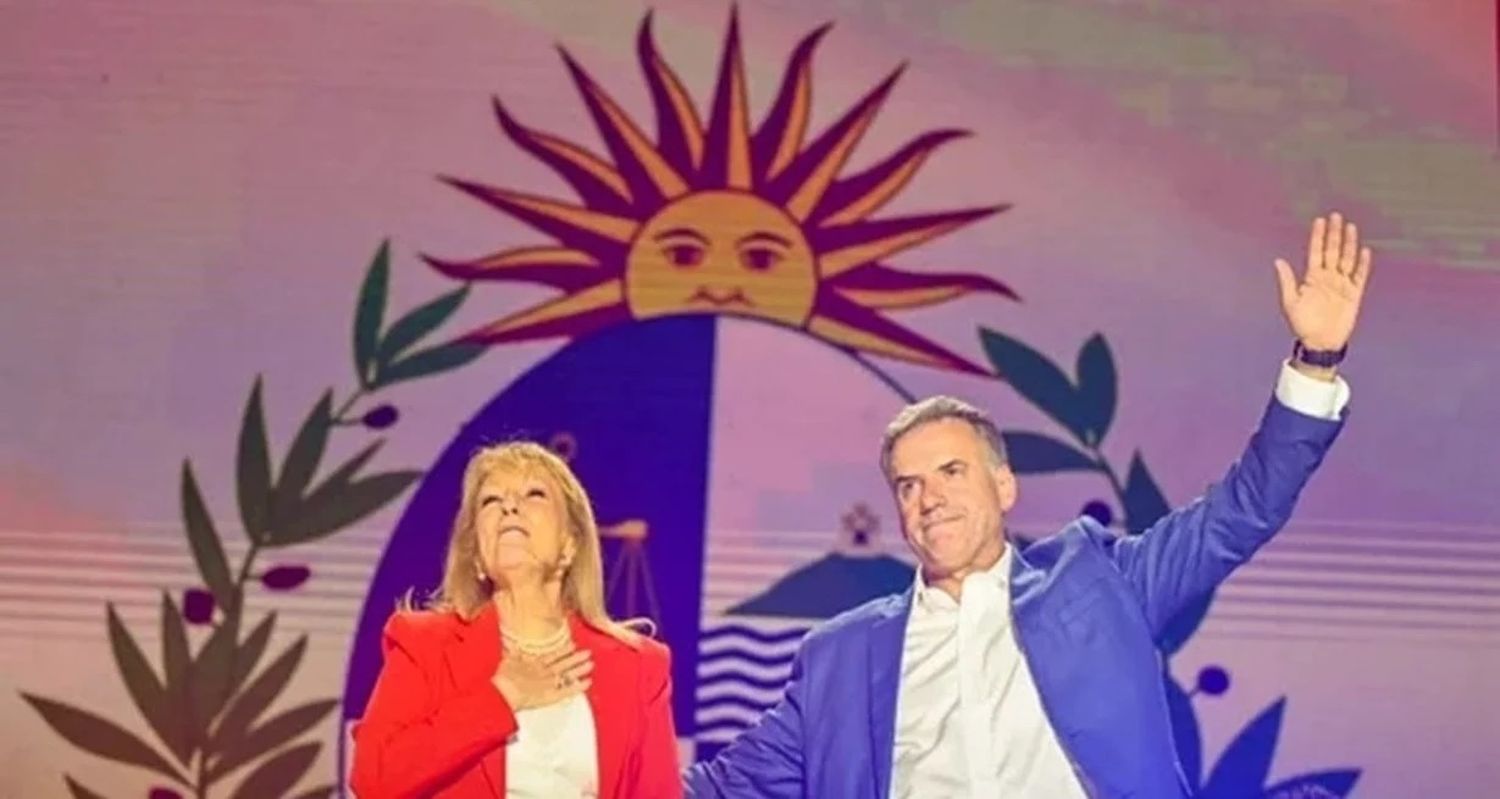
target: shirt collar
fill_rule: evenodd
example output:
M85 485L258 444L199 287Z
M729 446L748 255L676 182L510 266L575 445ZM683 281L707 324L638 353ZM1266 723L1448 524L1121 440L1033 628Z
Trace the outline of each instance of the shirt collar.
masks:
M990 568L970 575L965 581L983 580L990 583L1003 592L1007 591L1010 580L1010 571L1013 558L1014 544L1007 541L1000 559ZM914 595L915 603L925 607L957 607L953 598L941 589L926 583L920 565L916 570L914 581Z

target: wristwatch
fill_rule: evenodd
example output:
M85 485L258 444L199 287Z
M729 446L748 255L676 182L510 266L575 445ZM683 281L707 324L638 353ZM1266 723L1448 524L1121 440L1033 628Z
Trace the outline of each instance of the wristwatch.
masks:
M1331 368L1339 364L1345 359L1348 349L1348 344L1337 350L1310 350L1305 348L1299 340L1294 343L1292 355L1293 360L1312 366L1323 368Z

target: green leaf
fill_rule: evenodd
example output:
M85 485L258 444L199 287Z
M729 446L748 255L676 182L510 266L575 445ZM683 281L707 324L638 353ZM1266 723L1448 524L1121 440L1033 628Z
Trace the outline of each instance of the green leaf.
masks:
M278 657L240 693L234 699L215 730L206 751L223 754L229 741L241 737L244 733L276 699L289 683L306 650L307 638L303 635Z
M134 703L155 734L178 758L179 762L186 766L185 746L181 730L175 723L169 695L142 651L120 618L113 603L107 603L107 623L112 652L119 672Z
M260 621L247 637L235 657L234 672L231 678L230 693L237 691L257 666L267 646L276 618L276 612L271 612Z
M1087 443L1088 426L1080 397L1069 379L1055 363L1024 343L989 329L981 329L981 339L985 352L1000 377L1009 383L1027 400L1069 430L1079 441Z
M22 692L21 697L30 704L57 733L75 747L115 762L139 766L153 771L185 785L187 781L163 757L141 739L110 721L78 708Z
M322 744L311 742L286 750L264 762L250 774L234 793L231 799L261 799L265 797L284 796L308 771L317 757Z
M234 585L222 545L192 471L190 462L184 461L181 483L181 506L186 532L196 565L205 585L221 608L229 609L235 601Z
M68 775L64 775L65 782L72 796L76 799L106 799L102 795L92 791L83 786Z
M374 384L375 389L396 383L446 371L460 367L470 362L487 350L485 345L467 342L454 342L416 352L401 360L380 369Z
M324 453L332 426L332 405L333 397L331 389L325 393L303 422L285 458L274 490L272 502L273 516L272 533L287 518L287 514L301 497L308 486Z
M346 485L330 485L316 492L301 505L296 519L289 522L281 538L272 545L278 547L310 541L337 531L364 518L390 502L424 474L420 471L400 471L374 475Z
M194 740L201 746L208 738L208 733L228 698L234 659L236 655L239 618L238 614L230 614L212 632L200 651L193 666L191 696L192 700Z
M338 704L338 700L324 700L305 704L271 718L246 734L237 735L224 741L220 756L207 771L207 779L211 782L217 781L237 768L298 737L324 719Z
M357 472L363 467L384 444L384 439L378 439L367 446L340 466L323 481L312 493L309 498L313 497L331 490L339 490L348 486Z
M237 455L237 487L239 508L246 534L252 542L261 542L269 523L271 479L269 447L262 398L262 381L258 376L246 405L240 431Z
M1082 423L1092 437L1088 444L1098 446L1110 429L1117 405L1117 375L1114 361L1107 343L1102 335L1096 334L1087 341L1080 351L1077 364L1078 388Z
M1142 533L1169 512L1170 508L1166 500L1143 461L1138 451L1133 457L1126 480L1122 502L1125 512L1127 533Z
M192 660L182 616L169 594L163 591L161 608L162 652L165 680L165 689L174 735L166 742L180 762L186 765L194 749L189 728L191 715L191 698L190 693Z
M1099 466L1091 457L1067 444L1044 435L1027 432L1006 431L1002 434L1011 469L1018 474L1034 474L1064 471L1097 470Z
M368 268L359 294L354 322L353 339L355 369L359 384L366 390L370 389L388 290L389 278L389 240L384 240L380 246Z
M411 311L392 324L379 346L375 361L383 367L388 365L419 340L436 329L458 309L467 296L468 285L441 296Z
M294 799L330 799L336 789L333 785L325 785L302 794Z

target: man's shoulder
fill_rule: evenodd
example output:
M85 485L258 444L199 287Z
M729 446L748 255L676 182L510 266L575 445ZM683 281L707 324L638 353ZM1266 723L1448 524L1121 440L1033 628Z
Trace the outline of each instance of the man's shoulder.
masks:
M1019 548L1028 567L1046 570L1063 561L1069 556L1084 548L1109 548L1119 536L1090 515L1082 515L1051 535L1026 543Z
M909 606L910 594L909 590L876 598L843 612L816 625L804 639L804 647L839 646L862 639L872 626L879 622L903 615Z

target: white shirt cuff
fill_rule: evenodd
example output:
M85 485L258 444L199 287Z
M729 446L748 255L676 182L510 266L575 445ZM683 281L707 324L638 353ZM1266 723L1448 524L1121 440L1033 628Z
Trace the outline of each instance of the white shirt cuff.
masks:
M1287 408L1311 417L1330 420L1338 420L1349 400L1350 388L1341 376L1335 376L1334 382L1330 383L1306 376L1294 369L1288 360L1283 362L1275 392L1276 399Z

